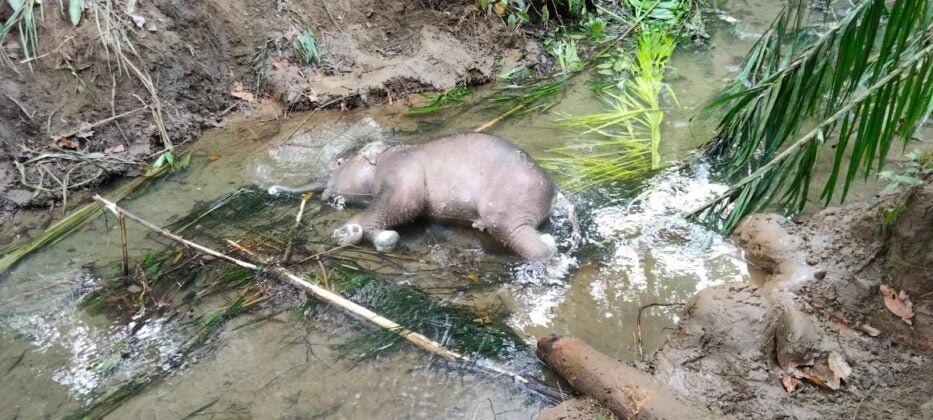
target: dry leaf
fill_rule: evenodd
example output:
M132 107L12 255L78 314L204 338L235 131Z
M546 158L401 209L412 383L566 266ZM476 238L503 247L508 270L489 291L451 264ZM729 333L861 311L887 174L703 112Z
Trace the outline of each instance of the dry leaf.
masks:
M849 323L845 320L837 316L834 315L830 317L831 321L842 326L846 328L850 328Z
M275 60L274 59L271 63L271 64L273 68L279 70L287 67L291 64L290 63L287 59L283 58Z
M213 153L208 156L208 160L212 162L215 161L219 160L221 158L220 155L216 154L217 153Z
M255 101L255 97L252 93L244 89L241 83L235 81L233 90L229 94L234 97L251 103Z
M488 312L483 309L479 308L475 310L475 315L478 317L473 320L473 322L478 324L485 325L492 323L491 317Z
M65 149L69 149L73 150L78 148L78 143L70 139L66 138L61 138L55 141L55 143L60 147Z
M833 373L836 379L841 380L845 380L852 372L852 368L849 366L844 357L835 352L830 352L827 361L828 366Z
M788 375L783 372L781 374L780 381L784 389L789 393L794 391L799 382L798 379L790 375Z
M478 282L480 279L477 273L470 273L465 277L469 280L473 282Z
M112 147L106 148L104 151L105 154L110 155L124 152L126 148L125 147L125 146L121 144Z
M863 331L872 337L876 337L881 334L881 331L867 324L863 324L861 327L862 331Z
M501 17L505 14L506 10L506 4L501 2L497 2L494 6L494 10L497 15Z
M912 325L911 319L914 315L912 308L912 304L907 293L902 290L899 294L894 288L886 285L881 285L879 290L883 297L885 305L890 311L910 325Z

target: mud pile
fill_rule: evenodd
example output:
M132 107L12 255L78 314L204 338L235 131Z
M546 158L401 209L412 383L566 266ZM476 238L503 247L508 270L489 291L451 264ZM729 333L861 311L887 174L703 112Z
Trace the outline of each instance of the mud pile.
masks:
M274 101L287 112L326 106L346 107L395 101L413 92L448 89L460 84L478 84L492 79L497 64L517 62L526 47L518 32L510 31L500 17L480 12L471 0L425 2L360 0L267 2L247 0L201 1L157 0L139 3L133 17L121 9L115 13L131 31L128 38L140 56L128 55L151 76L160 101L168 135L176 145L198 138L200 130L222 124L222 116L236 109L248 110L251 104ZM73 28L67 15L55 3L43 5L44 19L38 20L39 58L25 63L19 36L13 31L0 46L17 65L16 69L0 68L0 133L3 155L0 159L0 206L8 214L19 207L50 206L61 199L61 185L52 180L69 178L67 190L96 185L120 174L137 172L162 149L158 129L144 103L151 103L151 97L130 70L119 67L112 52L105 49L100 41L101 35L89 8L81 25ZM318 64L302 66L292 43L307 28L312 31L321 56ZM12 161L26 162L41 157L40 162L25 163L22 177ZM11 10L0 7L0 21L6 21ZM95 160L76 167L75 159ZM69 156L48 157L49 153L64 153Z
M729 284L704 290L691 300L679 328L650 361L655 376L675 390L721 414L745 417L838 418L933 418L933 365L930 361L933 342L933 218L933 182L928 182L904 195L881 199L874 203L825 210L802 222L771 215L750 215L735 232L757 280L754 284ZM887 308L883 284L913 301L910 324Z

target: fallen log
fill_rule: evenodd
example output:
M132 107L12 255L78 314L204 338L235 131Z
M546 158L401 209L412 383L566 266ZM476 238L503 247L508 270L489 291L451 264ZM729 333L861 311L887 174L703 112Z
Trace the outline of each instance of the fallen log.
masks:
M597 351L579 339L552 335L537 341L537 356L578 391L595 399L601 403L620 419L701 419L714 417L707 410L694 407L646 373L619 362Z

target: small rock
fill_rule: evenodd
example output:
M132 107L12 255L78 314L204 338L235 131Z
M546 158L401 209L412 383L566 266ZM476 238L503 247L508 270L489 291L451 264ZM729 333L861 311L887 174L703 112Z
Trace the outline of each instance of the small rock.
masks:
M825 270L821 270L814 273L814 277L818 280L822 280L825 278L827 274Z
M131 285L127 288L127 290L128 292L133 293L138 293L142 291L142 288L139 286L135 284Z
M813 255L806 257L806 264L811 265L809 266L814 266L818 264L819 260L816 256L811 256Z
M10 189L6 195L6 199L12 202L18 206L23 207L31 201L33 197L33 193L31 191L20 189Z

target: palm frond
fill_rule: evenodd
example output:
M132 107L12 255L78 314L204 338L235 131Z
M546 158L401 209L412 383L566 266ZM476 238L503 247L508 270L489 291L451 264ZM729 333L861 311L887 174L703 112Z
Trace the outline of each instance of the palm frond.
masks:
M866 179L883 166L895 139L908 140L925 116L933 94L933 29L928 12L928 0L895 0L889 11L884 0L867 0L854 8L847 17L810 42L806 42L806 0L789 0L788 4L769 29L750 51L740 76L709 103L708 107L725 110L719 125L717 140L709 146L708 152L725 163L728 175L733 176L747 169L752 161L765 163L726 192L690 215L729 232L745 214L764 209L777 201L790 213L802 210L807 201L813 169L825 145L835 140L836 147L832 170L820 196L827 205L841 182L841 203L860 169ZM814 127L800 137L803 127Z
M664 69L675 48L675 39L662 30L646 30L639 35L632 80L625 80L618 89L612 88L602 92L609 108L607 112L565 118L560 125L585 128L577 143L551 150L557 157L539 159L546 168L568 176L564 186L571 189L582 189L604 182L629 178L660 167L660 129L664 114L661 105L661 94L668 87L663 83Z

